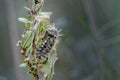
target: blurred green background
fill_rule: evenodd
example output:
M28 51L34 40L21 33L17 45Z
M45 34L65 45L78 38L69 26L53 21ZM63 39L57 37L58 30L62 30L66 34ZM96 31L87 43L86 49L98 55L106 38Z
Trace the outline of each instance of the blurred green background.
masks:
M54 80L120 80L120 0L45 0L45 3L43 11L49 11L53 12L52 16L51 17L51 22L55 23L58 28L62 29L62 34L64 34L60 39L60 43L59 43L57 52L58 52L59 59L56 63L55 68L55 75ZM22 57L20 53L19 47L16 47L16 44L20 37L24 29L24 25L17 20L18 17L24 17L28 14L26 10L23 8L28 4L23 0L0 0L0 80L33 80L33 78L28 75L25 70L24 70L18 67L22 62ZM29 0L30 3L31 0Z

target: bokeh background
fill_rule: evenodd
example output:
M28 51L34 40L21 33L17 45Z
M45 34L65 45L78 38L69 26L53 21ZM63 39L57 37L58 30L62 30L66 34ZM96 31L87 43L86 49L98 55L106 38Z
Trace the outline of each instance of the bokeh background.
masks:
M58 28L62 29L62 34L65 34L60 38L60 42L58 46L58 53L59 59L56 63L55 68L55 75L54 80L120 80L120 0L45 0L45 3L43 11L49 11L53 12L52 16L51 17L51 23L54 22ZM22 62L22 57L19 51L19 47L16 47L16 44L20 37L24 29L24 24L18 22L17 18L20 17L24 17L28 14L26 10L23 7L27 5L25 1L26 0L0 0L0 80L34 80L31 76L27 74L25 70L24 70L18 67ZM31 0L29 0L30 3Z

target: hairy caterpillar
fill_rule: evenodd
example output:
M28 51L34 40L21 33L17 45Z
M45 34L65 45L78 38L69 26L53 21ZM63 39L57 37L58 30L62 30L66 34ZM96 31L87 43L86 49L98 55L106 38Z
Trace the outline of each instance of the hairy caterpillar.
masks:
M42 58L48 59L48 52L49 54L54 45L58 36L59 31L55 28L50 28L52 29L47 30L43 39L43 44L42 42L41 47L40 45L38 49L36 49L36 53L37 57L41 59Z

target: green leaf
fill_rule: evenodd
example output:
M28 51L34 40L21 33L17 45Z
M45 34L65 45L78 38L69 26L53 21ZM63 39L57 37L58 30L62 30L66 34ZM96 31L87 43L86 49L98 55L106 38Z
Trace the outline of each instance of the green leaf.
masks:
M26 51L26 56L27 56L32 53L32 45L28 47Z
M43 68L44 70L44 74L46 75L50 74L51 70L51 65L48 61L44 66Z
M49 75L48 73L47 80L52 80L52 79L54 75L55 74L50 73Z
M37 33L41 33L42 34L46 32L46 28L43 26L41 26L41 23L37 28Z
M35 10L37 11L38 14L41 10L44 4L44 0L41 0L41 3L39 3Z
M24 23L32 23L30 21L25 18L18 18L18 20Z
M26 30L27 28L28 30L31 26L31 23L25 23Z
M30 20L34 18L34 17L35 16L31 15L26 16L29 18L27 19L31 19Z
M53 67L57 59L58 59L56 51L53 49L50 54L49 60L48 60L51 64L52 68Z
M27 68L27 63L22 63L19 67L25 68L26 66Z
M24 59L24 63L26 63L31 59L29 57Z
M50 17L52 14L52 12L41 12L39 13L40 17L40 18L44 18L47 19L45 18L50 19Z
M56 61L58 58L56 53L53 49L52 52L51 51L50 55L46 64L44 64L44 76L48 78L48 80L51 80L54 74L55 74L54 71L54 65Z
M26 32L24 36L21 40L21 45L23 48L27 48L31 46L34 38L34 32L30 31L26 31Z

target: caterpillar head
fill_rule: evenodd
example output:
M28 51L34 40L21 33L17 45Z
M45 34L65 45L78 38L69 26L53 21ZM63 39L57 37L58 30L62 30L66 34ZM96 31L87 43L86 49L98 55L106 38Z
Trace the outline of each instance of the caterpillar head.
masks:
M58 30L55 28L51 28L47 31L48 35L48 36L52 37L56 37L55 38L58 36Z

